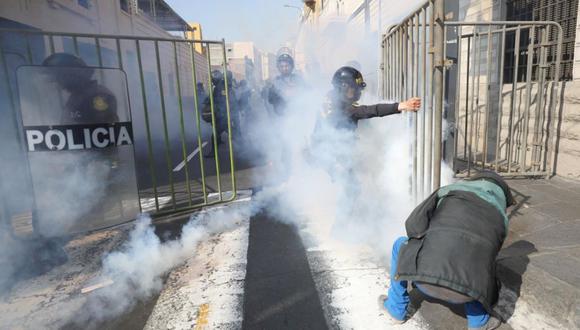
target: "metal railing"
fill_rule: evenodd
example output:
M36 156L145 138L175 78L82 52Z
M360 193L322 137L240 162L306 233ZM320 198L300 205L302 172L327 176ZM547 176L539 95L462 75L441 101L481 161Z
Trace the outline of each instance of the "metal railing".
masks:
M560 58L563 34L560 25L554 22L453 22L444 20L444 5L442 0L430 0L420 6L398 24L389 28L382 40L382 97L392 100L403 100L413 96L422 97L423 109L417 114L412 114L409 119L413 140L412 150L413 160L412 188L414 197L422 199L441 185L441 166L443 161L452 168L456 176L470 176L474 170L492 169L504 176L550 176L553 171L555 134L554 128L559 91ZM507 60L515 69L509 82L504 77ZM514 50L510 58L507 49ZM522 62L526 67L522 72Z
M441 141L442 129L443 96L444 36L444 14L443 1L431 0L421 5L408 16L399 24L390 28L383 37L382 45L383 49L382 64L383 73L382 90L383 98L400 101L415 96L421 97L423 106L419 113L409 115L413 141L411 154L413 155L412 194L416 198L426 195L440 186L441 174L441 144L433 141Z
M16 69L21 66L39 66L44 59L52 54L63 52L73 54L81 58L91 67L120 69L127 77L129 99L135 143L136 172L138 177L140 205L141 211L158 216L193 210L205 206L231 201L236 198L236 185L232 135L232 110L230 106L230 92L231 84L228 80L225 41L193 40L163 38L0 29L0 67L3 77L4 94L9 96L9 106L18 119L20 109L16 79ZM212 70L220 70L224 75L225 116L227 120L227 150L219 149L219 111L224 111L213 102L218 95L213 95ZM205 125L202 120L202 106L206 102L212 115L210 122ZM214 144L212 161L203 158L203 147ZM207 97L198 94L197 83L202 83L207 91ZM202 53L195 50L195 44L202 44ZM203 141L205 136L212 134L212 141ZM22 137L14 136L19 142L23 144ZM220 62L212 66L212 59ZM228 166L222 164L225 156ZM198 156L199 162L191 161ZM224 180L230 181L226 186Z

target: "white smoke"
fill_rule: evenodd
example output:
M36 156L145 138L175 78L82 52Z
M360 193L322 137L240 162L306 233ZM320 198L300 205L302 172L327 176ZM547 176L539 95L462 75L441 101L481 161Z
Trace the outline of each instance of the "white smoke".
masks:
M240 203L203 212L191 216L190 220L182 229L179 239L163 243L155 233L149 216L144 214L139 217L135 227L131 233L127 242L117 251L112 252L104 257L101 275L94 283L104 283L112 281L111 285L95 291L90 295L85 305L87 311L78 316L75 321L80 324L92 324L107 320L118 316L135 306L137 302L145 300L158 293L162 289L164 276L171 270L195 254L198 244L213 234L226 231L234 228L253 214L256 204Z

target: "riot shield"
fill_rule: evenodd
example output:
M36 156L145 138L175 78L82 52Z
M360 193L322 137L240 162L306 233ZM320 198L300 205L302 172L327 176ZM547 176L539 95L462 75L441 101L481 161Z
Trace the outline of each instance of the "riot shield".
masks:
M135 218L140 209L136 179L132 129L126 76L122 70L85 67L63 67L23 66L18 69L17 74L23 136L28 153L35 202L34 231L45 236L59 236L72 233L97 229L125 222Z

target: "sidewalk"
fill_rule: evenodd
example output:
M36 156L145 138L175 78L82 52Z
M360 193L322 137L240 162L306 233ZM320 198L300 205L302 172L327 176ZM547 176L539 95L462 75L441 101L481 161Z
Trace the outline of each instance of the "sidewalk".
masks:
M499 257L498 273L503 284L498 311L515 329L525 324L534 324L537 329L549 328L558 329L580 329L580 182L556 177L550 180L510 180L509 183L518 202L517 206L510 214L510 232Z

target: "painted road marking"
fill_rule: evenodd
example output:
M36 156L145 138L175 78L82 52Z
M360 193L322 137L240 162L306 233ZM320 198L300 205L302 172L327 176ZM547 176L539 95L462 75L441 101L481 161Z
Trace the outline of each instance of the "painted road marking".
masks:
M208 323L209 308L209 304L206 303L201 305L198 310L198 314L195 325L195 330L202 330Z

